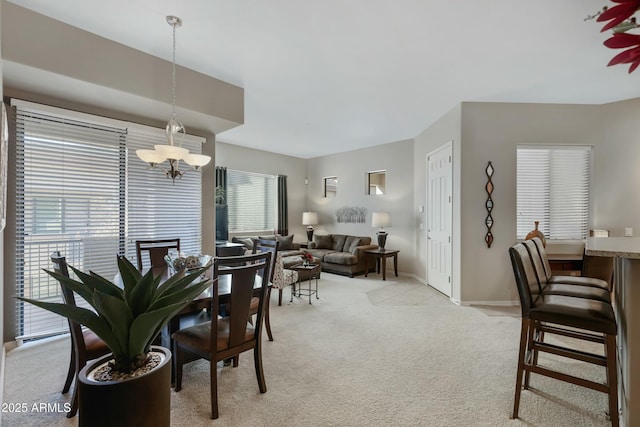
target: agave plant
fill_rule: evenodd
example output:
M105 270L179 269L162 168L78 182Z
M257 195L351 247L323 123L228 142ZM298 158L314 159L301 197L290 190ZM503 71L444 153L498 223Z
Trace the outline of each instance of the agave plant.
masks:
M129 372L144 365L152 342L169 320L211 284L208 279L192 284L195 280L199 278L206 268L197 269L186 275L184 271L172 276L161 284L162 276L154 277L152 269L142 275L130 261L124 257L118 257L118 266L124 287L122 288L93 272L86 274L69 265L80 281L75 280L58 273L44 270L50 275L85 299L95 311L80 307L75 307L59 303L50 303L19 297L19 299L68 318L87 327L103 340L112 352L115 359L111 369L122 372Z

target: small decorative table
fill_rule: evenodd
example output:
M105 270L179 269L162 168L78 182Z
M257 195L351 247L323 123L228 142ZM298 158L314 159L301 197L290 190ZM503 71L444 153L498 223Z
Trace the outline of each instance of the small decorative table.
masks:
M309 304L311 304L311 296L315 294L317 299L319 299L318 292L318 279L320 274L321 268L320 264L313 264L305 265L302 264L293 266L287 268L298 272L298 297L303 296L309 296ZM303 294L302 292L302 276L308 276L308 287ZM295 293L295 284L293 284L291 292L291 297L290 302L293 302L293 296ZM312 282L315 278L315 290L312 289ZM306 272L308 274L299 274L302 272Z
M369 269L369 259L372 258L376 261L376 270L379 275L381 269L382 273L383 280L386 280L386 259L393 256L394 268L394 272L396 277L398 276L397 267L397 255L399 252L399 250L395 250L383 249L376 249L364 250L365 258L365 277L369 276L368 275Z

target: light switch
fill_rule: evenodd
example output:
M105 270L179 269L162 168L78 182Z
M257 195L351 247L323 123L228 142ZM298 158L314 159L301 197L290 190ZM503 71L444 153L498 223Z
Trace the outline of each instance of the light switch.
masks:
M633 228L625 228L625 237L632 237L633 235Z
M419 213L423 213L424 211L424 205L419 205Z

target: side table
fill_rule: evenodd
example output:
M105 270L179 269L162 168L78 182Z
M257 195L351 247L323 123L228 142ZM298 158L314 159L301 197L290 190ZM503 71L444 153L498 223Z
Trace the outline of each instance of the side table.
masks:
M397 255L399 252L399 250L395 250L383 249L377 248L379 249L374 249L364 250L365 262L365 277L369 276L368 275L369 269L369 259L371 258L375 260L376 264L376 270L379 275L381 269L382 273L383 280L386 280L386 259L393 256L394 268L395 276L398 277L397 266Z
M293 266L287 268L298 272L298 297L303 296L309 296L309 304L311 304L311 296L315 294L317 299L319 299L318 292L318 280L321 267L320 264L311 264L306 266L301 264ZM306 293L302 293L303 290L301 285L302 281L300 272L304 272L303 271L308 273L308 288L306 289ZM295 285L292 285L291 296L290 302L294 301L293 300L293 296L295 292ZM312 289L312 280L315 279L315 290Z

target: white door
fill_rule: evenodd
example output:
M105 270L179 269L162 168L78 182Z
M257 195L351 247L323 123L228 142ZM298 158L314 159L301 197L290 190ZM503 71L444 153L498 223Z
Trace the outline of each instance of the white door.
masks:
M451 272L452 244L451 246L452 231L452 141L427 156L427 283L450 298L452 293Z

